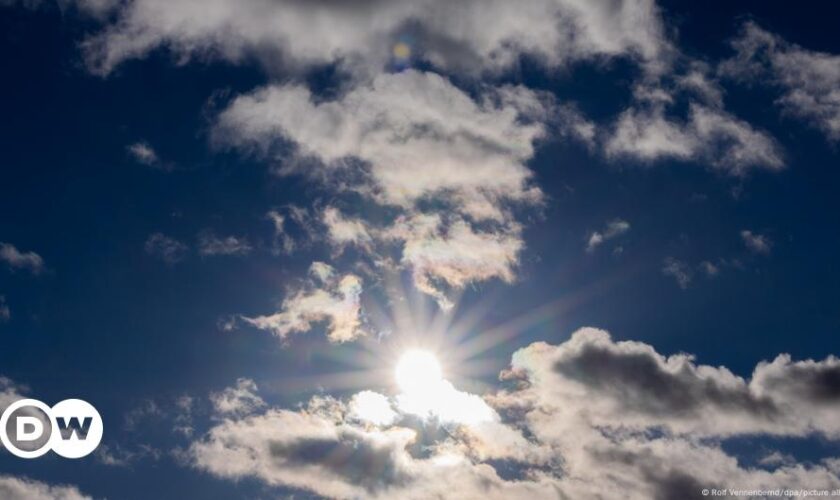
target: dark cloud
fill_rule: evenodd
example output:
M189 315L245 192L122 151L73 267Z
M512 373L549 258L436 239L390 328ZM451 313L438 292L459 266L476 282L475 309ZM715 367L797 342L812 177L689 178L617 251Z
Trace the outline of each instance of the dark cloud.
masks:
M772 400L752 394L746 385L734 386L724 384L714 377L701 375L688 359L671 366L665 365L654 351L621 349L613 345L586 343L572 355L563 357L555 363L554 368L560 375L579 382L615 399L632 411L652 414L685 415L694 414L700 409L713 405L723 410L744 412L760 418L772 418L779 412Z
M371 492L396 485L403 485L411 479L397 464L393 447L372 442L369 437L351 429L342 429L332 438L303 438L289 442L273 442L269 444L270 453L286 467L307 466L319 466L353 484L359 485Z

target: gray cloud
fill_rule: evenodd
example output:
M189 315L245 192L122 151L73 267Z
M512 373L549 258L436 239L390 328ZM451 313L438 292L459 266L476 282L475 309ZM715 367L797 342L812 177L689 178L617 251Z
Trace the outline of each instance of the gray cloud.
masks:
M8 321L11 317L11 311L7 303L6 304L6 299L4 295L0 295L0 323Z
M180 261L185 257L189 250L187 246L179 241L160 233L154 233L149 236L144 244L144 249L147 254L157 257L168 264L173 265Z
M663 262L662 271L664 275L672 277L676 282L680 288L685 289L689 286L693 278L693 273L689 265L684 262L672 257L666 257Z

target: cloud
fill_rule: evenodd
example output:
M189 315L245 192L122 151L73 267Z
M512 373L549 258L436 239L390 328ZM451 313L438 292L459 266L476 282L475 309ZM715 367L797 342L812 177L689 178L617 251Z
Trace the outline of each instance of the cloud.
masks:
M256 394L257 386L253 380L245 378L241 378L237 380L235 387L229 387L219 392L210 393L210 400L216 413L223 417L248 415L265 406L265 402Z
M397 420L399 416L386 396L369 390L365 390L353 395L348 404L348 419L356 421L369 423L378 426L388 426L392 424Z
M148 143L142 141L129 145L127 149L130 155L138 162L148 166L154 166L158 164L160 160L156 152Z
M6 500L89 500L93 498L83 494L75 486L61 485L50 485L46 483L22 477L18 477L7 475L0 475L0 497Z
M8 321L11 317L11 312L4 295L0 295L0 323Z
M185 257L189 250L187 246L179 241L158 232L150 235L147 239L144 245L144 249L147 254L157 257L169 265L173 265L180 261Z
M782 95L776 102L786 114L805 120L823 132L829 140L836 142L840 139L840 75L840 55L807 50L763 29L753 22L746 22L743 27L741 35L733 41L732 45L736 52L735 56L719 65L721 73L749 83L770 84L781 90Z
M295 242L286 232L286 226L287 220L285 216L276 210L271 210L267 212L265 217L272 223L274 231L274 235L272 243L272 252L276 254L281 252L288 254L292 253L296 247Z
M779 355L774 361L758 363L749 381L738 377L725 368L697 365L691 355L679 354L666 357L659 354L649 345L633 341L615 342L606 331L587 328L576 332L568 342L556 347L538 343L515 353L508 377L539 380L539 386L522 392L536 398L528 405L550 404L570 418L578 411L594 426L623 427L627 430L664 429L670 433L697 436L728 436L746 434L767 434L783 436L805 436L816 433L835 439L840 438L840 425L827 416L840 405L840 386L837 382L840 371L840 361L833 356L821 361L810 360L795 362L786 354Z
M0 242L0 261L5 262L11 270L23 269L28 271L35 275L42 273L45 269L45 265L42 257L33 251L22 252L13 245L9 243Z
M497 205L506 200L529 202L539 198L539 192L530 185L531 173L522 163L533 155L533 142L544 134L541 124L521 121L521 110L514 105L538 107L540 96L524 89L496 95L496 99L476 102L440 75L407 70L403 73L379 75L371 84L358 87L334 101L316 101L307 89L295 85L269 86L236 98L219 116L216 132L217 140L245 148L250 147L265 151L283 139L297 145L299 155L318 158L333 176L354 165L352 159L360 160L369 166L371 183L357 189L382 204L410 208L426 197L438 195L451 199L459 210L479 219L498 219L502 217Z
M104 465L115 467L128 467L137 462L143 460L151 460L155 461L160 459L162 455L162 451L147 444L141 444L132 450L118 445L110 446L103 444L96 451L96 458Z
M840 439L840 426L834 416L840 405L840 360L832 356L822 361L793 361L786 354L759 364L747 380L722 367L702 365L687 353L664 356L642 342L616 341L605 331L584 327L559 346L538 342L517 351L500 378L508 387L482 397L466 393L492 408L495 419L483 420L464 419L449 423L426 417L419 423L399 405L399 396L392 398L367 390L350 397L350 402L315 395L302 409L265 408L262 413L222 420L189 447L187 455L194 467L233 481L252 476L270 485L298 488L331 498L413 498L448 497L453 490L466 498L616 498L645 499L700 498L701 489L722 485L746 489L804 488L830 489L840 487L840 462L829 458L813 463L797 462L794 457L765 461L762 469L744 466L721 446L722 441L737 436L767 436L804 437L816 434L832 440Z
M620 219L616 219L609 222L603 231L593 231L590 235L587 241L586 252L592 252L599 246L605 242L621 235L629 231L631 226L628 222Z
M290 294L283 302L279 312L268 316L242 317L246 322L258 328L268 330L284 340L291 334L308 331L314 323L326 322L329 340L335 342L344 342L353 340L365 334L362 326L360 297L362 292L362 279L352 274L348 274L338 277L332 267L323 263L317 262L312 265L310 271L314 279L307 283L305 289Z
M453 307L446 293L447 288L461 289L471 282L497 278L509 283L515 279L514 268L518 262L518 255L523 246L518 225L513 223L499 231L477 231L465 220L457 217L447 224L441 216L436 215L419 215L409 218L400 218L385 234L385 238L403 242L402 262L412 270L414 282L418 289L436 298L443 310Z
M607 156L612 158L631 157L644 162L650 162L662 159L674 159L684 161L702 161L715 169L734 176L744 176L752 169L780 170L785 166L780 148L773 138L723 110L692 102L689 106L688 118L683 122L666 117L664 105L658 104L646 109L628 109L620 115L613 131L605 145Z
M352 219L346 218L336 207L326 207L323 211L321 222L327 227L328 232L327 237L331 244L341 251L346 245L354 245L364 249L370 250L372 241L372 237L369 229L364 221L357 219Z
M399 262L410 268L419 289L434 296L443 305L449 305L448 289L460 289L470 283L495 278L512 281L522 246L521 229L512 212L518 207L534 207L542 202L542 192L532 184L532 173L524 164L534 153L534 143L546 134L546 124L558 116L553 98L517 86L489 90L480 98L474 99L437 74L406 70L397 74L383 74L333 100L318 100L306 89L297 85L269 86L236 98L219 116L215 131L216 141L265 155L279 145L292 143L299 158L317 159L319 168L306 170L336 192L348 191L362 195L367 202L396 210L397 216L375 225L327 206L321 220L327 226L327 239L339 250L350 244L374 255L399 242ZM362 176L353 174L361 167Z
M744 244L751 252L766 255L770 253L772 246L772 242L767 236L753 232L749 230L743 230L739 233Z
M211 231L206 231L199 234L197 246L199 254L203 256L241 256L249 254L253 249L249 242L244 237L230 236L220 238Z
M424 62L444 71L494 71L513 66L523 53L547 65L555 66L574 60L629 56L660 72L667 63L670 46L664 38L659 12L652 0L605 1L585 2L577 0L535 0L517 6L503 0L468 0L454 4L445 0L395 1L363 0L349 4L300 2L295 0L255 0L244 5L232 0L219 0L174 4L161 0L137 0L123 4L115 20L83 44L90 68L105 75L127 59L143 57L158 47L166 48L181 62L210 57L236 62L256 58L270 67L306 68L339 62L357 73L373 74L395 63L394 47L401 42L409 60Z
M717 276L720 272L720 265L713 263L709 261L702 261L699 266L700 268L707 276L712 277Z
M676 281L680 288L685 289L689 286L693 278L693 273L690 268L686 263L671 257L666 257L663 262L662 273L667 276L673 277Z
M0 413L2 413L9 405L18 400L24 398L23 394L29 391L26 387L17 384L9 378L0 375Z

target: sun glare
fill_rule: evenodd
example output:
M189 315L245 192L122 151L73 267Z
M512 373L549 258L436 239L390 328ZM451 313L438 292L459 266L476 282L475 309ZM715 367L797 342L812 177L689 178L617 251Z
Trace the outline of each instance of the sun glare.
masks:
M418 393L427 392L437 387L440 383L443 377L440 365L435 355L428 351L416 349L412 349L402 354L396 366L395 375L397 384L402 391L406 393Z

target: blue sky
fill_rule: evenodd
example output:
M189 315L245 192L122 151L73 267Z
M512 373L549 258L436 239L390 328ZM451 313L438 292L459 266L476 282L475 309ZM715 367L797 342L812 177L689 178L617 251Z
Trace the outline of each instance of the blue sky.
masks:
M286 498L425 498L441 496L612 498L629 490L639 498L694 498L705 487L838 488L840 369L834 335L840 330L837 208L840 64L835 8L797 9L784 2L728 2L700 8L688 2L529 0L514 8L502 1L316 3L264 0L199 2L47 0L0 2L3 117L0 126L0 406L26 395L49 403L79 396L98 407L106 426L99 452L79 461L50 456L27 462L0 451L0 496L12 498ZM443 371L420 389L398 385L393 373L403 354L417 348L433 352Z

